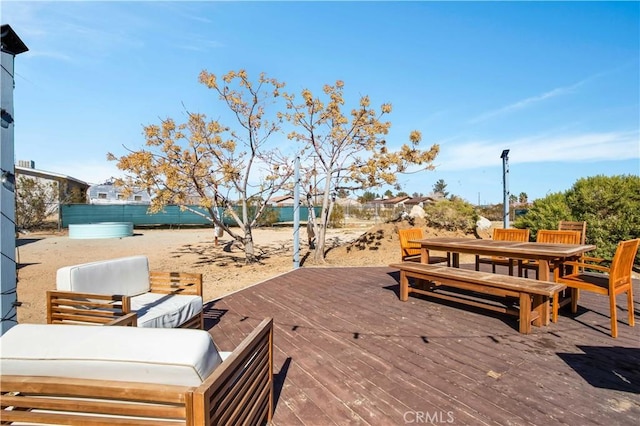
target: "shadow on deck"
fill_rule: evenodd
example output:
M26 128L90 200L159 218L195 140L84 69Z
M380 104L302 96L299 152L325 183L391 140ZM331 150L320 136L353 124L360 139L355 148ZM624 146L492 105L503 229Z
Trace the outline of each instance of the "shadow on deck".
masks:
M373 425L430 424L600 424L633 424L640 416L640 327L630 328L626 321L626 312L619 312L619 337L613 340L609 334L608 298L582 292L578 315L562 310L558 323L543 327L534 327L531 335L519 334L516 318L425 297L411 297L406 303L398 300L398 274L393 269L382 267L355 268L302 268L212 302L205 307L206 322L217 344L223 350L231 350L265 317L274 317L274 384L275 406L274 425L292 425L369 424ZM620 296L618 310L626 306Z

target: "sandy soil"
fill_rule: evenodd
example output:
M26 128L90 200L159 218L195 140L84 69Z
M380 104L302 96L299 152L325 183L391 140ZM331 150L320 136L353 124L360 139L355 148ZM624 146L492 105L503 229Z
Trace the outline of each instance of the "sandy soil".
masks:
M209 301L289 271L293 269L293 243L291 227L256 229L254 235L256 250L261 259L259 264L245 265L243 252L226 234L215 247L213 231L209 229L136 229L132 237L109 239L69 239L66 233L32 233L20 236L17 242L18 274L18 323L46 323L45 291L55 288L55 277L57 269L68 265L132 255L148 255L151 270L163 271L199 272L203 274L204 300ZM306 230L300 232L301 266L384 266L399 260L398 229L412 227L406 222L381 224L360 224L340 229L328 230L326 246L329 250L324 265L314 265L308 248ZM437 231L426 228L426 237L463 234Z

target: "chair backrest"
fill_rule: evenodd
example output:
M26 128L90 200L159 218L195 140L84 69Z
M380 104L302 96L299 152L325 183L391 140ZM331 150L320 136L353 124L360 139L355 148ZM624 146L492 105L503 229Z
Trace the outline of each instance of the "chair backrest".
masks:
M560 221L558 225L558 230L576 231L580 232L580 240L579 244L586 244L586 221L578 222L580 221Z
M420 228L411 228L409 229L402 229L398 230L399 237L400 241L401 257L402 261L406 257L420 254L420 250L421 246L419 243L412 243L408 241L413 240L418 240L424 238L423 230Z
M529 242L529 236L530 232L529 229L525 229L509 228L506 229L502 228L493 228L493 240L500 241L504 241Z
M619 286L629 284L631 283L632 275L632 269L638 248L640 244L640 239L632 239L634 240L623 241L618 244L615 254L610 267L609 278L610 291Z
M581 233L579 231L561 230L538 230L537 233L536 241L542 243L572 244L580 244L581 237Z

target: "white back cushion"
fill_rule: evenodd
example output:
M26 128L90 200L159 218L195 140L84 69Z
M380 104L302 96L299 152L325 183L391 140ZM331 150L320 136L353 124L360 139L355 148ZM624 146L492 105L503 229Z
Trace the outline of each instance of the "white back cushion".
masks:
M171 329L106 326L20 324L8 330L0 339L0 370L3 375L44 376L123 381L192 386L199 386L222 361L210 335L207 331L190 329Z
M149 291L149 268L147 256L131 256L70 266L58 269L56 277L56 288L60 291L69 291L102 294L112 294L133 296L144 293Z

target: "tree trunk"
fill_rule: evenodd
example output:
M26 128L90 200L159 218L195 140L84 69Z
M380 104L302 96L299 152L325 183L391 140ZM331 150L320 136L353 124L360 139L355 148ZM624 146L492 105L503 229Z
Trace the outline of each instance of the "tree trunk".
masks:
M246 260L246 264L254 263L258 261L257 257L255 255L254 250L254 246L252 234L252 229L249 227L245 227L244 231L244 235L243 242Z
M314 260L321 263L324 263L325 257L325 248L326 230L328 225L331 208L330 200L331 188L330 180L327 179L325 186L323 197L323 202L322 209L319 220L317 222L317 242L314 253Z
M317 235L316 244L314 252L314 259L315 261L324 263L325 240L326 230L326 226L322 218L317 224Z

